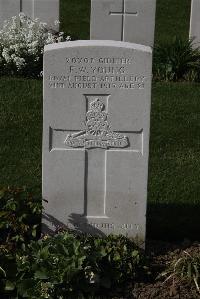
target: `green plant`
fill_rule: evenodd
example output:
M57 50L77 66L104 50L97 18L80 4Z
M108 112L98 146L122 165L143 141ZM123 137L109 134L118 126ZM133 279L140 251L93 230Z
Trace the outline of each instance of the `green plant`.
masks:
M184 250L180 258L172 262L167 270L160 275L160 276L167 277L165 281L169 281L171 282L173 287L175 286L178 281L184 281L184 280L191 284L194 284L198 292L200 293L200 251L194 253L190 253Z
M42 205L42 201L34 198L25 188L12 188L8 187L0 190L0 242L1 246L9 250L15 250L25 246L30 240L36 238L37 230L38 229L41 217Z
M141 252L133 242L129 239L123 236L115 236L111 235L105 238L91 237L84 238L82 235L81 241L89 257L89 267L92 267L93 272L97 274L98 279L102 279L101 284L103 285L105 282L105 287L109 287L117 284L118 285L123 283L129 279L137 280L141 275L144 271L144 258ZM99 278L99 272L101 276Z
M184 80L189 81L199 81L200 63L200 53L199 49L193 48L193 40L187 40L189 39L184 40L180 38L175 37L171 43L168 42L155 46L154 55L154 61L153 72L155 80L174 81L180 81Z
M33 299L38 298L78 298L78 296L87 296L97 294L103 290L109 290L121 284L130 280L134 281L138 279L140 275L146 275L147 271L142 253L134 244L133 242L124 237L119 236L117 237L111 236L104 238L88 237L84 235L80 236L75 236L67 232L62 232L53 237L46 236L37 242L31 242L28 250L21 255L17 255L17 280L16 287L18 294L23 298Z
M2 298L1 296L7 293L10 294L12 294L15 288L16 272L17 274L16 267L16 261L14 251L13 254L8 252L10 251L1 246L0 247L0 297Z

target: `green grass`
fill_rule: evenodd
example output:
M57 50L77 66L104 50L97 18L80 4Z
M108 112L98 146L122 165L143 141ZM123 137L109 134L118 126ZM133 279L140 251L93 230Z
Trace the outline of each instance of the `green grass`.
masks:
M174 239L187 237L192 239L199 238L200 224L199 220L200 210L200 133L200 109L199 100L200 84L178 83L174 84L158 83L153 86L151 122L150 156L149 169L148 215L147 230L148 235L152 238L159 238Z
M35 193L41 194L41 170L42 124L42 81L33 80L2 78L0 81L0 134L1 138L0 155L0 167L1 171L0 178L0 185L7 186L7 185L24 186L24 185L32 187Z
M191 0L157 0L156 26L155 35L155 39L156 43L161 42L168 40L170 41L176 35L185 38L189 37L189 28L190 10L190 6ZM61 14L61 30L66 32L71 35L79 39L89 39L90 25L90 0L61 0L60 12Z
M174 36L178 36L184 39L189 37L189 30L190 12L191 0L157 0L156 24L155 33L155 42L160 43L172 40Z
M60 5L60 11L61 31L63 31L75 38L80 40L89 39L90 31L90 1L92 0L61 0Z
M200 85L196 84L178 83L171 84L165 83L158 83L153 85L152 100L149 176L148 209L148 236L158 238L178 238L188 237L195 238L200 230L200 224L199 220L200 210L200 156L199 152L200 146L200 107L199 103ZM41 162L42 118L42 82L38 80L30 80L1 78L0 83L0 132L1 136L0 159L0 182L2 186L10 185L21 186L25 185L34 190L34 194L41 195Z

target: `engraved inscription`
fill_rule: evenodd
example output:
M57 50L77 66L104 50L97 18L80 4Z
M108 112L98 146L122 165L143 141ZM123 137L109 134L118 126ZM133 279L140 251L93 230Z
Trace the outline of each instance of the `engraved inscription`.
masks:
M117 57L80 57L76 56L74 57L66 57L65 62L66 74L50 74L47 78L49 82L49 88L60 89L58 88L77 89L94 89L98 88L103 89L107 88L112 89L134 89L139 90L145 88L146 77L142 74L134 74L130 72L130 66L135 63L134 57L129 58Z
M107 120L107 114L104 110L105 106L97 97L94 101L90 103L90 110L86 114L86 130L76 133L67 135L65 142L64 142L67 146L76 148L80 147L84 147L88 149L91 148L102 148L106 149L111 148L124 148L128 146L129 142L127 137L122 135L123 134L113 132Z
M121 224L101 222L99 223L91 222L85 223L87 222L83 222L79 221L81 222L77 222L73 224L72 224L69 222L67 226L70 228L84 228L92 226L93 227L97 229L112 230L120 229L123 230L132 230L136 228L138 231L139 225L137 224L131 224L129 223Z

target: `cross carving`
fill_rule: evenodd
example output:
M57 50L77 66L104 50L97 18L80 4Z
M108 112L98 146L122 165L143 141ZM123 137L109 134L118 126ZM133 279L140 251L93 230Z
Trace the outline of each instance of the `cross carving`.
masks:
M23 0L20 0L20 13L23 12Z
M109 12L109 15L113 16L114 14L114 16L117 15L121 15L122 17L122 26L121 37L121 41L124 41L125 29L125 19L127 15L136 16L138 16L138 12L128 12L126 8L126 0L123 0L122 5L122 11L120 12Z
M34 1L36 0L31 0L28 7L29 7L29 11L31 8L31 12L28 13L31 14L32 19L36 18L34 16ZM23 12L24 14L24 8L25 10L27 6L25 4L25 8L24 6L25 2L24 4L24 0L20 0L20 13L22 13Z
M86 95L86 128L83 130L72 130L50 129L50 150L84 151L85 155L84 188L84 217L89 218L107 218L106 213L107 190L106 186L107 182L107 172L108 152L113 154L118 153L138 153L142 154L142 144L143 134L142 130L138 131L112 131L108 121L108 102L110 95ZM59 145L53 145L51 141L57 139L55 135L59 135ZM104 105L99 99L98 96L104 101Z

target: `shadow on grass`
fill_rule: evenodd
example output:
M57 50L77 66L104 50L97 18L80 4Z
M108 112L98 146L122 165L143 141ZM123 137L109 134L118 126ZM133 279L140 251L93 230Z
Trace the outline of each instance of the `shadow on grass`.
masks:
M185 239L188 239L192 241L200 241L200 204L185 204L177 205L173 203L151 203L148 205L147 216L147 239L155 239L171 241L177 241Z

